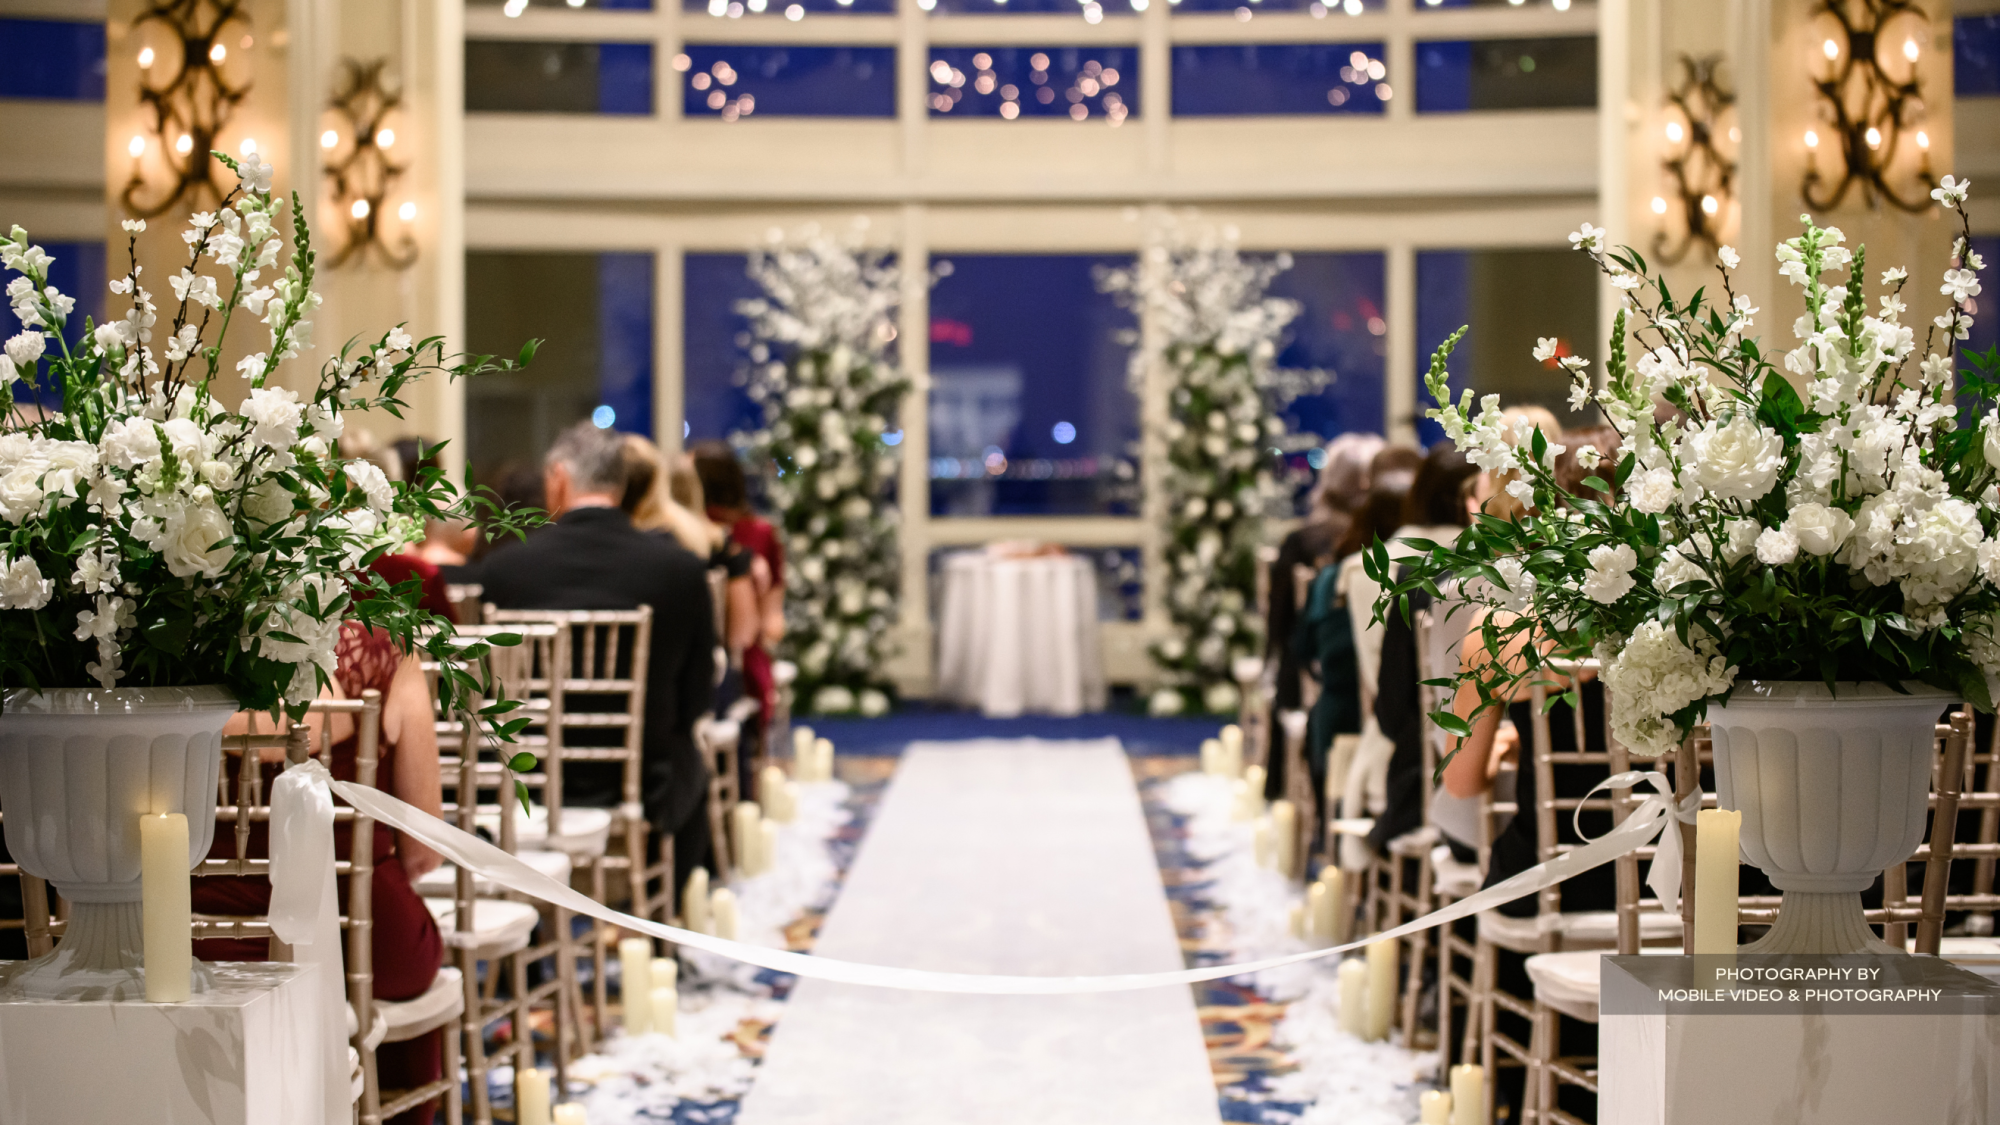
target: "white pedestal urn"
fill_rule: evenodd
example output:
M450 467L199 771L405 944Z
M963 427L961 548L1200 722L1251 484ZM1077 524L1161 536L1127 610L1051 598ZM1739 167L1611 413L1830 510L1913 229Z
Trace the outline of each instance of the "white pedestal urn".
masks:
M23 871L50 881L70 906L67 929L56 950L10 971L3 990L10 996L44 999L135 1000L144 998L139 818L146 813L188 814L190 871L207 853L213 840L222 727L239 706L223 687L204 687L18 690L8 691L0 717L0 797L7 846ZM210 971L197 960L193 991L207 991Z
M1906 693L1882 683L1840 683L1836 694L1820 681L1739 681L1726 705L1709 707L1719 805L1742 812L1741 846L1744 860L1764 871L1783 896L1779 917L1765 937L1741 948L1744 953L1893 953L1865 924L1860 896L1888 866L1909 858L1923 839L1935 750L1935 725L1955 695L1917 683L1905 683Z

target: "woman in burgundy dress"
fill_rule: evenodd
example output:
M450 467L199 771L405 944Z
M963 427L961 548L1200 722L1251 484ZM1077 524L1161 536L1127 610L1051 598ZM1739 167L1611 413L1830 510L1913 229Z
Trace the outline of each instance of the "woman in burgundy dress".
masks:
M357 698L370 688L383 694L382 731L376 775L376 787L437 816L442 808L437 742L429 687L417 659L401 654L388 634L348 621L340 636L334 698ZM433 919L413 887L414 881L437 866L441 858L427 846L378 823L374 830L372 963L374 996L382 1000L409 1000L429 990L442 960L442 940ZM437 1079L441 1072L441 1031L409 1041L382 1045L377 1054L379 1082L384 1089L409 1089ZM230 916L267 914L271 892L268 880L260 876L219 876L194 879L193 908L197 913ZM329 731L314 717L316 747L331 737L331 771L339 780L355 781L358 742L352 717L333 714ZM196 942L195 955L209 961L267 960L267 941L221 939ZM233 859L235 854L233 826L219 826L210 858ZM430 1125L437 1107L433 1101L392 1119L392 1125ZM250 855L268 857L268 828L261 823L252 826ZM351 827L336 824L336 844L341 855L350 854ZM283 765L282 760L264 763L266 792ZM228 733L244 733L252 716L234 718ZM346 885L339 886L345 910Z
M771 523L753 514L749 508L747 481L742 465L725 442L713 441L699 443L690 450L706 501L708 518L728 530L730 538L763 564L758 573L768 569L769 578L758 590L763 624L758 641L744 652L744 676L750 692L760 702L762 722L769 723L775 689L770 652L784 634L785 552L777 531Z

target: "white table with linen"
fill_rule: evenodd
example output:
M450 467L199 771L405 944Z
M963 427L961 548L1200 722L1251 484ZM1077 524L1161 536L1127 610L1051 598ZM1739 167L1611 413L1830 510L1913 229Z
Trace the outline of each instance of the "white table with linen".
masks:
M1100 651L1095 570L1087 559L1065 554L1034 554L983 549L953 553L944 561L939 634L939 693L944 699L976 708L989 717L1012 717L1027 713L1075 715L1105 707L1106 689Z

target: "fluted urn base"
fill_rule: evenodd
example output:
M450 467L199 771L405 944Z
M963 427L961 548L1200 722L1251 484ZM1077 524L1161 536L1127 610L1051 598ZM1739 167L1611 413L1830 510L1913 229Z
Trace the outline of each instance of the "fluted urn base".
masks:
M53 952L18 965L7 974L3 992L10 996L33 999L97 1001L136 1001L145 999L144 950L141 901L120 902L73 902L64 937ZM213 986L213 972L197 959L193 964L192 993L203 993Z
M1901 952L1878 938L1865 920L1859 893L1815 893L1788 891L1784 893L1778 920L1763 937L1740 948L1740 952L1750 954L1888 954Z

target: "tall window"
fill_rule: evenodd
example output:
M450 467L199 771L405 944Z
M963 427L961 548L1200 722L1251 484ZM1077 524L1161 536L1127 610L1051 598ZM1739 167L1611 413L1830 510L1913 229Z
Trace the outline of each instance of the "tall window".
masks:
M1560 108L1595 108L1597 101L1597 43L1594 36L1453 41L1422 41L1415 45L1417 109L1423 113Z
M107 291L106 248L103 242L39 242L52 259L47 269L48 284L76 301L66 321L63 336L74 349L81 340L86 319L101 325L105 320ZM15 400L21 403L34 403L53 410L61 407L61 391L36 388L17 380L13 388ZM0 339L10 339L24 328L8 304L0 303ZM11 270L0 270L0 288L21 275ZM171 300L171 293L156 294L155 301Z
M746 275L747 258L744 254L692 253L684 255L683 304L684 436L689 442L728 438L733 434L753 430L762 424L762 410L749 396L742 379L748 341L747 321L735 311L739 302L762 295L760 287Z
M929 435L933 516L1089 514L1126 515L1137 513L1136 445L1139 435L1137 400L1127 386L1129 347L1119 336L1136 325L1131 315L1096 287L1097 269L1130 264L1130 259L1080 255L941 255L951 268L931 297Z
M1531 356L1539 337L1556 337L1560 354L1581 354L1592 358L1592 372L1601 370L1604 346L1597 338L1597 274L1589 258L1575 251L1558 249L1425 250L1417 255L1419 379L1438 343L1461 326L1471 328L1449 360L1452 390L1501 395L1502 406L1537 405L1550 409L1567 427L1593 424L1595 412L1571 414L1567 404L1569 382L1553 360L1538 364ZM1437 423L1420 419L1417 431L1426 445L1443 438ZM1417 416L1434 404L1419 382Z
M103 23L31 19L0 19L0 44L5 44L6 63L0 66L0 98L93 101L104 101L106 72L106 37Z
M1300 301L1301 313L1289 328L1289 340L1277 359L1281 369L1314 369L1330 374L1330 381L1321 392L1294 400L1282 414L1292 432L1328 439L1347 432L1384 433L1387 324L1384 318L1386 256L1380 252L1293 254L1293 267L1276 277L1270 294ZM1306 479L1320 467L1313 451L1299 450L1288 456L1288 469Z
M465 110L472 112L560 113L622 115L651 115L654 111L653 43L552 42L519 40L468 40L465 47Z
M543 341L534 361L524 372L475 379L467 386L468 458L480 480L496 486L515 470L533 469L558 432L583 419L626 432L651 435L654 368L654 258L650 253L596 253L472 252L467 255L467 341L472 352L512 356L526 338Z

